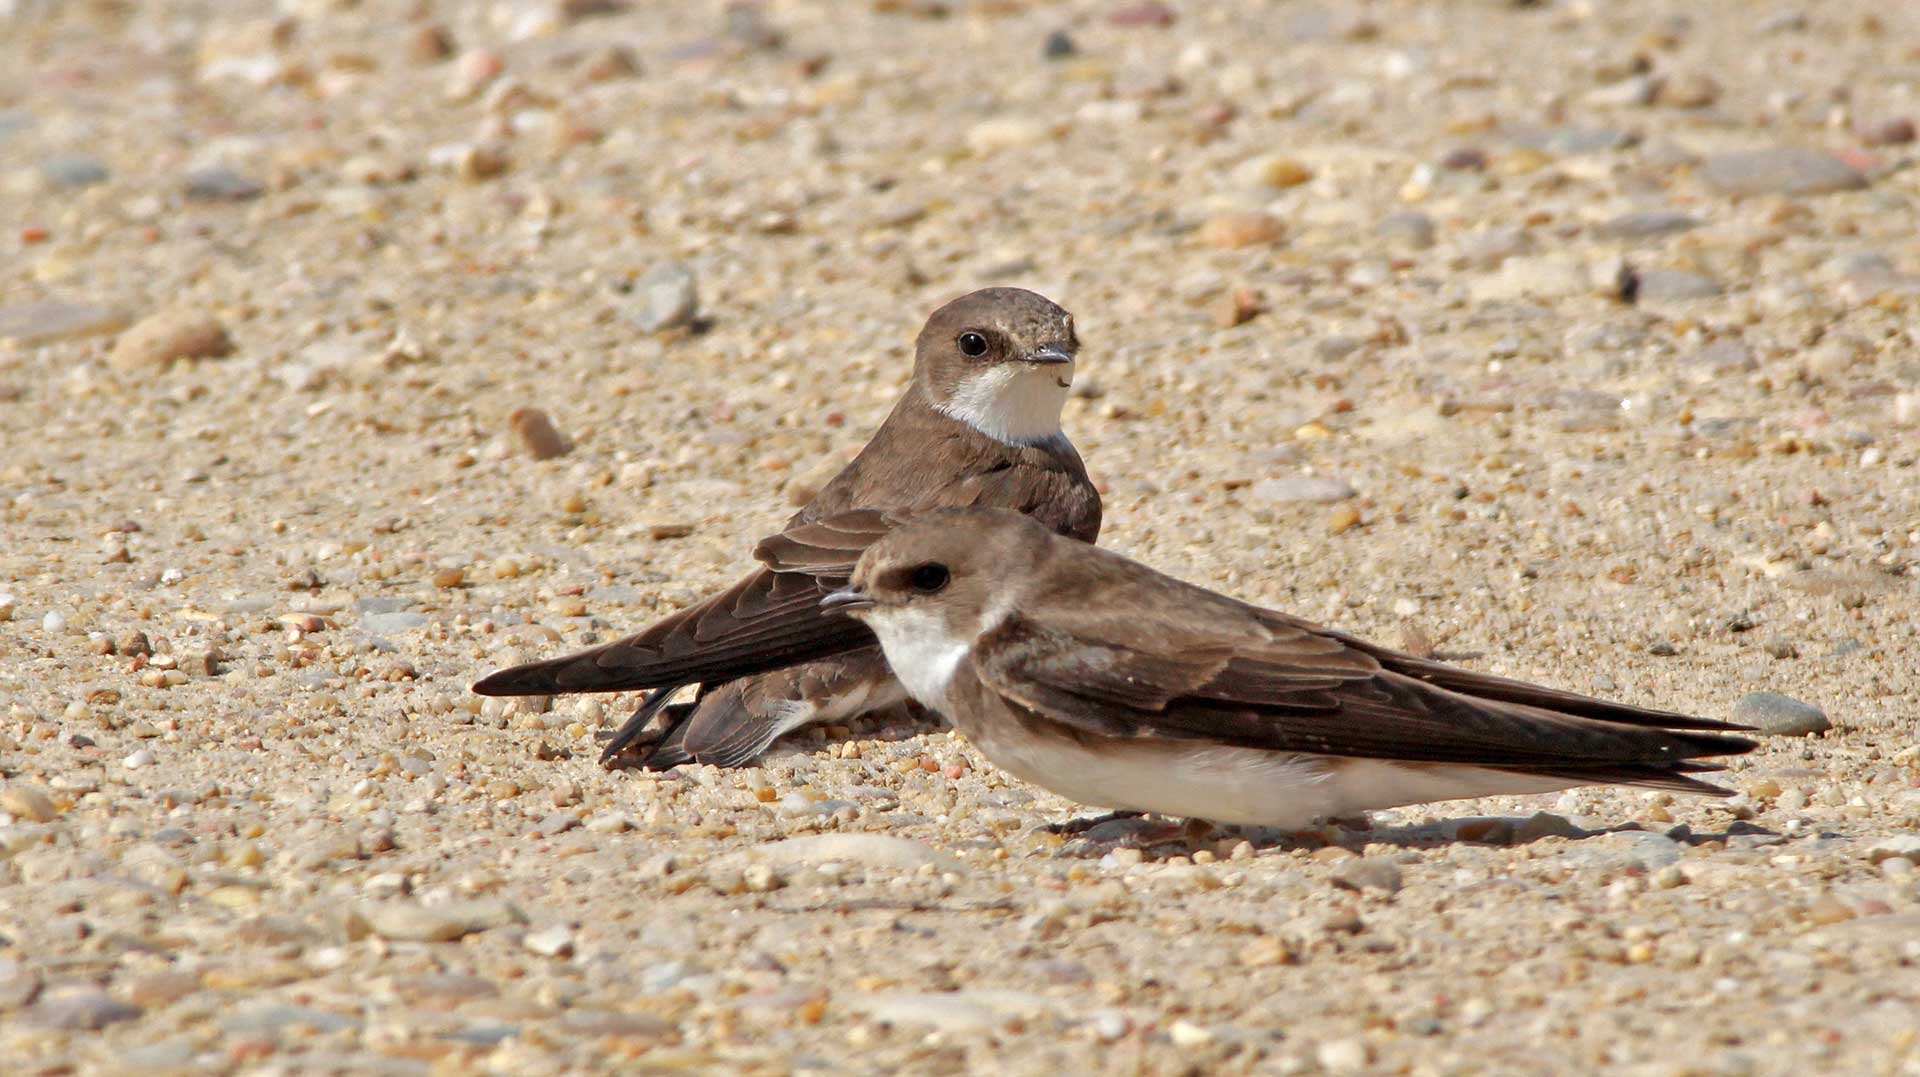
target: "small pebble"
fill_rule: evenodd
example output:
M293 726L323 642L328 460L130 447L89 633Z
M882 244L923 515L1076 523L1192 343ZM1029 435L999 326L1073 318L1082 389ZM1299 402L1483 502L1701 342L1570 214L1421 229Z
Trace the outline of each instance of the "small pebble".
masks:
M394 903L376 905L357 914L361 923L374 934L393 941L447 942L478 932L526 921L524 915L511 905L501 901L476 901L434 906Z
M109 169L95 158L83 156L65 156L47 159L40 163L39 170L42 181L50 187L63 190L77 190L107 182L110 177Z
M1328 1073L1356 1073L1364 1071L1373 1061L1372 1049L1363 1039L1349 1038L1322 1043L1316 1050L1315 1058Z
M642 73L642 65L631 49L621 45L604 45L586 54L578 64L576 71L580 80L589 83L600 83L636 77Z
M69 1031L98 1031L110 1025L139 1018L143 1012L140 1008L115 1000L94 987L50 989L37 1003L19 1015L22 1025Z
M1646 239L1688 231L1700 226L1702 222L1699 218L1682 212L1661 210L1629 213L1611 219L1594 227L1595 237L1605 239Z
M1513 839L1516 844L1525 844L1548 837L1577 838L1584 836L1586 832L1561 815L1543 812L1538 812L1521 823L1514 831Z
M1675 270L1653 269L1640 272L1637 276L1636 297L1638 302L1675 302L1715 298L1723 292L1718 282L1702 274Z
M1375 891L1388 894L1398 893L1402 886L1402 872L1396 863L1383 857L1365 856L1342 860L1329 875L1331 880L1337 887L1357 891Z
M1700 175L1709 185L1723 193L1735 195L1810 195L1857 189L1867 185L1866 179L1854 168L1828 153L1801 147L1775 147L1755 150L1728 152L1707 157L1699 166Z
M1375 227L1375 234L1389 242L1414 250L1424 250L1433 246L1436 236L1436 227L1432 219L1427 214L1416 211L1407 211L1390 215L1382 219Z
M572 929L563 924L556 924L547 928L527 934L522 941L527 950L540 956L552 958L570 957L574 952L574 941Z
M1109 13L1108 20L1114 26L1163 29L1174 24L1178 17L1173 9L1158 0L1135 0L1135 2L1124 3Z
M1915 864L1920 864L1920 834L1897 834L1874 840L1867 848L1866 855L1870 863L1879 864L1890 859L1902 860Z
M505 70L505 63L497 53L486 49L473 49L461 55L454 63L447 88L447 96L450 100L461 101L475 97Z
M64 340L77 339L120 331L128 324L126 316L115 308L94 303L74 303L55 300L43 300L0 307L0 341L8 341L23 347L32 347Z
M636 308L632 314L635 325L643 332L654 333L688 326L694 321L698 311L698 292L696 278L692 268L676 260L655 265L635 284Z
M33 822L49 822L56 818L57 812L55 805L45 792L33 786L15 782L0 789L0 810L21 819Z
M566 454L572 447L570 443L558 430L545 412L536 408L524 407L515 410L509 417L510 426L528 455L535 460L547 460Z
M1280 478L1261 479L1247 489L1247 495L1251 500L1268 503L1331 503L1343 501L1357 496L1357 491L1346 481L1327 476L1296 475Z
M1285 227L1278 218L1263 212L1230 212L1212 216L1202 223L1196 234L1202 245L1219 249L1236 249L1279 242L1285 236Z
M997 117L977 122L966 132L965 140L968 148L973 154L982 156L1040 144L1053 139L1053 128L1046 123L1022 117Z
M109 355L109 363L114 369L128 373L155 367L164 368L179 360L223 357L233 352L233 345L221 321L205 313L182 309L159 312L144 319L120 335Z
M260 182L227 167L213 167L188 173L184 180L184 189L188 200L233 202L248 201L260 197L266 189Z
M1778 693L1754 692L1742 697L1734 706L1729 720L1736 724L1749 726L1766 735L1777 736L1804 736L1825 731L1831 728L1831 721L1821 708Z
M1899 117L1862 125L1857 130L1857 135L1864 145L1875 146L1904 145L1914 142L1916 138L1916 124L1911 118Z
M417 25L405 35L407 57L412 64L423 66L435 64L443 61L453 54L455 46L450 32L440 24L424 23Z
M1244 186L1278 190L1290 188L1306 183L1313 178L1313 172L1294 158L1278 154L1266 154L1252 158L1235 168L1235 179Z

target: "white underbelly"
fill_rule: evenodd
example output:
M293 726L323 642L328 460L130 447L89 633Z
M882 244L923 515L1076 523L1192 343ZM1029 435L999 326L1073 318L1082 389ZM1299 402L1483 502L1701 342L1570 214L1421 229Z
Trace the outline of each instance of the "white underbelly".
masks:
M1084 744L1065 738L1039 738L1016 732L973 737L976 745L995 764L1015 776L1085 805L1287 829L1304 827L1319 819L1410 804L1484 796L1554 791L1581 783L1569 779L1526 775L1469 766L1408 765L1378 760L1337 760L1330 757L1245 748L1115 740Z

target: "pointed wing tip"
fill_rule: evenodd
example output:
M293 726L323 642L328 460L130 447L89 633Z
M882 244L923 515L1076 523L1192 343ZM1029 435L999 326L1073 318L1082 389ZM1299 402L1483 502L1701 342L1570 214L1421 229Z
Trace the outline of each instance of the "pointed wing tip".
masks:
M544 663L512 667L491 673L474 682L470 689L474 694L495 697L559 694L563 689L557 685Z
M489 674L476 681L469 688L473 694L492 697L516 695L507 675L514 671L506 670Z

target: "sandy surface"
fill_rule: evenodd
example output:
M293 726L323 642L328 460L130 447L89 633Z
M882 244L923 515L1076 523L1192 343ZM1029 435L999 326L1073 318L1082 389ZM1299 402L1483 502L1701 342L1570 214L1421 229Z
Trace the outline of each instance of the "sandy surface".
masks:
M1910 120L1920 113L1920 7L1879 3L1439 3L792 2L728 18L717 4L285 0L279 5L6 1L0 15L0 1069L10 1073L291 1072L544 1074L622 1068L716 1072L1919 1073L1920 581L1920 178ZM1777 739L1733 765L1731 803L1605 790L1407 809L1307 834L1046 834L1073 806L1003 778L948 734L890 724L797 739L759 769L605 774L595 744L632 699L482 706L464 687L482 671L612 637L733 579L753 542L874 427L905 379L911 335L938 301L989 282L1031 285L1073 310L1088 346L1066 423L1107 495L1106 543L1185 577L1391 642L1425 642L1482 669L1719 717L1759 690L1822 707L1832 731ZM571 451L533 460L508 417L543 408ZM674 293L671 262L697 277L698 317Z

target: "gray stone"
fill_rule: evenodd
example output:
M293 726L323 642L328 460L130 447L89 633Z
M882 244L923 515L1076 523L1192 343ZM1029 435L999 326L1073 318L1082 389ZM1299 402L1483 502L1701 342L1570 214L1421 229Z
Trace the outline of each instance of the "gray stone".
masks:
M1018 991L975 989L951 992L887 992L851 998L846 1002L849 1008L873 1020L889 1024L928 1026L946 1032L992 1031L1016 1021L1048 1016L1055 1012L1056 1003L1042 996Z
M1355 337L1337 334L1319 339L1314 346L1315 357L1325 362L1336 362L1345 358L1362 347L1364 342Z
M1697 218L1679 211L1656 210L1629 213L1610 219L1594 227L1594 235L1599 238L1632 240L1656 237L1688 231L1700 226L1703 222Z
M1700 175L1709 185L1726 194L1741 195L1806 195L1858 189L1868 186L1866 178L1853 168L1831 154L1807 148L1786 146L1716 154L1705 159L1700 166Z
M276 1034L289 1027L304 1026L326 1034L359 1026L359 1020L351 1016L305 1007L273 1002L263 1002L243 1006L220 1019L220 1029L230 1034Z
M677 261L661 263L650 270L636 283L635 292L638 301L633 316L634 324L644 332L658 332L690 325L698 313L698 293L696 276L690 267Z
M501 993L498 984L483 977L464 973L444 973L396 978L391 984L395 993L409 1002L456 1006L469 1001L496 997Z
M1431 217L1424 213L1416 211L1408 211L1388 215L1376 225L1375 232L1380 238L1414 249L1425 249L1431 247L1435 241L1436 227Z
M72 190L84 188L106 182L111 177L108 168L95 158L75 155L50 158L41 162L39 170L43 182L51 188Z
M568 1009L562 1017L562 1022L569 1030L589 1036L611 1036L626 1039L647 1039L672 1037L678 1033L676 1027L666 1020L646 1014L586 1009Z
M1629 132L1606 128L1569 127L1553 131L1541 141L1539 148L1549 153L1562 156L1577 156L1618 151L1633 146L1638 138Z
M825 834L794 838L759 846L748 854L754 860L775 866L812 865L835 862L902 871L914 870L924 865L932 865L944 871L961 872L965 870L961 863L923 843L904 838L877 834L848 833L844 834Z
M32 347L54 342L117 332L130 324L124 313L103 305L49 300L0 307L0 340L9 340L23 347Z
M198 1069L192 1065L197 1049L191 1041L176 1039L133 1047L119 1055L113 1068L116 1073L133 1074L145 1072L174 1073ZM217 1068L209 1064L205 1069L210 1070Z
M190 201L248 201L259 197L265 191L262 184L228 167L215 167L192 171L184 178L184 191Z
M564 813L554 813L544 817L534 829L533 833L550 837L558 835L580 826L580 819L576 816Z
M1330 878L1335 886L1356 891L1376 891L1390 894L1398 892L1403 884L1401 871L1398 865L1385 857L1365 856L1342 860L1331 873Z
M24 1024L53 1029L76 1031L96 1031L112 1024L137 1018L144 1012L139 1008L116 1000L95 988L86 987L51 990L36 1004L21 1014L20 1019Z
M1533 240L1524 229L1512 227L1492 227L1463 238L1458 245L1462 257L1483 268L1496 268L1508 259L1533 252L1536 246Z
M38 974L23 968L13 961L0 961L0 1012L7 1012L29 1004L37 997L41 989L41 982Z
M1663 834L1649 831L1615 831L1595 834L1576 840L1561 853L1560 859L1580 865L1617 869L1637 867L1651 871L1677 863L1685 851L1679 843Z
M1866 850L1867 859L1872 863L1877 864L1890 859L1898 859L1920 864L1920 834L1898 834L1876 839Z
M390 614L405 611L416 605L415 599L403 596L373 596L354 600L353 607L357 614Z
M394 612L392 613L373 613L363 614L359 620L359 626L362 630L375 635L388 635L400 633L427 625L431 621L428 615L415 612Z
M388 940L438 942L452 941L477 932L526 921L525 915L512 905L502 901L475 901L435 906L424 906L394 903L371 906L349 918L349 935L356 936L368 931Z
M1758 364L1749 349L1738 340L1723 339L1710 343L1682 361L1692 380L1702 382L1725 376L1750 372L1758 368Z
M1564 817L1551 813L1539 812L1520 823L1515 830L1513 841L1517 844L1524 844L1548 837L1579 838L1588 833Z
M1357 496L1357 491L1345 481L1327 476L1296 475L1278 478L1263 479L1251 485L1248 492L1251 499L1269 503L1332 503L1349 499Z
M1708 276L1685 271L1657 269L1642 272L1637 275L1637 299L1642 302L1685 301L1718 297L1722 292L1720 284Z
M1779 736L1803 736L1828 730L1832 726L1829 718L1820 707L1773 692L1754 692L1742 697L1734 706L1730 720L1736 724L1749 726L1766 735Z

